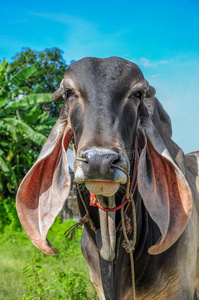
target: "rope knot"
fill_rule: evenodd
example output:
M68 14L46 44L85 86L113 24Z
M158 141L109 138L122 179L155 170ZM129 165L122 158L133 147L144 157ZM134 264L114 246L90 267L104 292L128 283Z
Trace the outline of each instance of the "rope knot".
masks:
M91 227L94 231L96 230L93 224L93 223L88 215L86 214L85 216L78 220L80 221L76 223L76 224L72 226L64 233L66 239L67 237L69 241L71 241L79 226L83 226L86 222L90 222Z
M132 231L131 220L125 213L124 217L125 227L127 234L130 234ZM123 229L120 221L119 227L118 225L116 232L117 231L119 231L117 230L122 231Z
M86 222L90 221L90 217L87 215L86 215L80 219L79 218L79 222L76 224L80 224L78 225L83 226Z
M127 251L125 252L130 253L135 250L135 247L133 246L135 246L133 241L131 240L127 242L125 241L122 242L122 247Z
M131 233L132 229L131 224L131 219L127 217L129 216L125 215L125 225L126 231L127 233Z

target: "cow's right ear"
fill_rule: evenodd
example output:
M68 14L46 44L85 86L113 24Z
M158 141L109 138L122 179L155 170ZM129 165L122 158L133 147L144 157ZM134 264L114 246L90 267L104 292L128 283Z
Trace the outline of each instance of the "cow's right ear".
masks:
M17 200L16 205L19 218L22 225L34 245L46 254L56 254L58 251L48 241L46 237L49 229L52 225L56 217L61 210L70 191L70 177L68 163L66 155L66 151L73 134L71 129L67 122L67 116L64 115L64 106L60 117L54 126L46 142L43 147L39 156L36 162L21 183L17 195Z

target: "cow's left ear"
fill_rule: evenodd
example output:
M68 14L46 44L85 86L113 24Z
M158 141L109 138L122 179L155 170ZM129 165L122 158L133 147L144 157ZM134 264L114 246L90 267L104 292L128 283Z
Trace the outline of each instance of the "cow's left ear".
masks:
M17 200L16 205L19 218L22 225L33 244L43 252L47 254L56 254L58 251L48 241L46 237L49 229L53 223L56 217L61 210L68 195L70 190L70 177L66 152L72 135L72 131L69 125L68 125L66 116L64 113L64 106L59 118L52 130L46 142L43 147L39 156L36 162L21 183L17 195Z
M148 253L154 255L159 254L165 251L174 244L186 228L192 209L192 194L184 173L185 167L181 169L173 157L177 145L168 137L167 148L159 132L150 117L149 115L142 118L140 127L142 148L138 168L138 188L145 206L154 222L156 223L159 228L161 235L160 240L154 245L149 248ZM184 164L181 160L180 165ZM170 150L168 149L168 145L170 145Z

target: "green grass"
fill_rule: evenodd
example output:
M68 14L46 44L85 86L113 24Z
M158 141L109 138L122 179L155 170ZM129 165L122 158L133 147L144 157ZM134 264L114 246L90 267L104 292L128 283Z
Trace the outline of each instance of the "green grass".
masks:
M0 243L0 300L35 299L66 299L70 300L97 299L94 289L89 279L88 267L81 253L80 242L82 232L81 227L78 231L71 242L65 239L64 232L75 223L70 221L61 224L58 218L47 236L49 240L60 252L55 256L48 256L39 251L30 241L23 230L14 231L11 227L7 226L4 232L1 236Z

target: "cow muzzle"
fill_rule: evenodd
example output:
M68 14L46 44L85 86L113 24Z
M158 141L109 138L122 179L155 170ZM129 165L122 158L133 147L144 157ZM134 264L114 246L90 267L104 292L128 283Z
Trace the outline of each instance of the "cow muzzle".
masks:
M121 184L125 184L127 180L126 174L117 168L115 168L115 165L127 170L128 166L125 158L122 153L118 153L114 151L109 149L97 148L92 148L79 154L80 160L77 159L75 163L75 178L76 182L80 184L84 183L89 191L96 195L102 195L106 197L109 197L115 194L119 188Z

